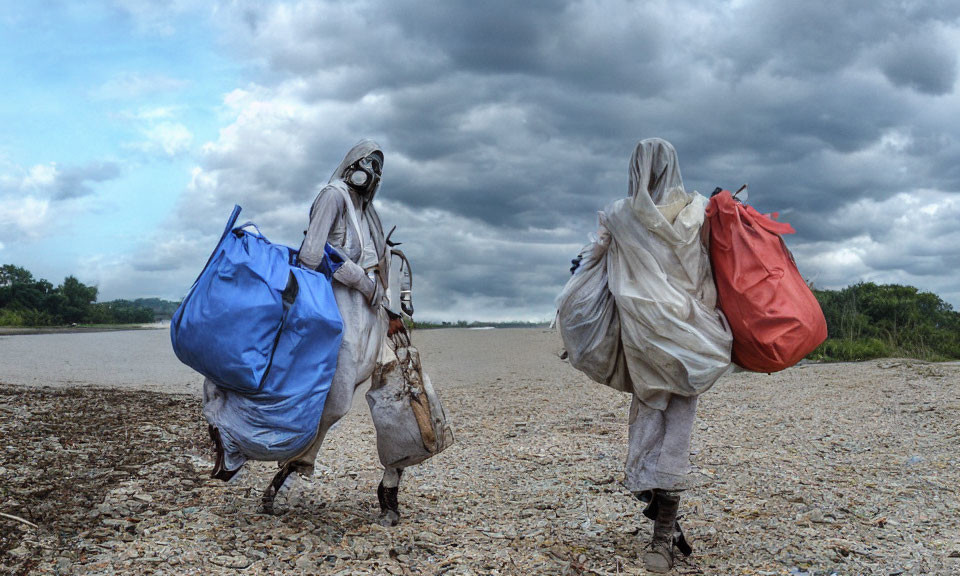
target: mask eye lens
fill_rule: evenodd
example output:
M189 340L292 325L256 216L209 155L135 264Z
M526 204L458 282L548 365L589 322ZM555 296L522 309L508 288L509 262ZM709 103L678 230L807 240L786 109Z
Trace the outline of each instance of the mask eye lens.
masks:
M364 169L379 175L381 172L381 167L380 162L375 158L369 157L361 160L360 165Z

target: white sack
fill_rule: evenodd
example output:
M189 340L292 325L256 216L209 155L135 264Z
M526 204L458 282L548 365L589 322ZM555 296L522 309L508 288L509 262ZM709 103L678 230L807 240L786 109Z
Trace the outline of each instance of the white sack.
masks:
M581 261L574 274L565 286L557 300L558 317L557 323L570 364L598 383L607 385L624 392L632 392L632 385L625 369L620 337L620 321L614 297L609 291L606 257L610 242L610 237L603 227L601 214L601 232L597 241L589 244L580 251Z
M609 289L615 298L621 321L621 339L628 369L637 398L652 408L664 410L671 394L694 397L709 389L730 366L732 334L723 315L716 307L716 292L707 248L700 240L707 200L701 195L684 191L675 149L667 141L652 139L639 143L631 161L630 197L614 202L605 210L607 228L613 238L607 256Z

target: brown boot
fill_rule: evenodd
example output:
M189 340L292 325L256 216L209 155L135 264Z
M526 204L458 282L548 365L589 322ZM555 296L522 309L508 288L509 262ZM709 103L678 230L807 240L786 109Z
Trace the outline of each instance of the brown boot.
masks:
M678 491L671 491L657 490L653 493L657 503L653 537L648 549L643 558L646 570L655 573L665 573L670 571L674 564L674 529L677 519L677 515L679 507L680 495Z

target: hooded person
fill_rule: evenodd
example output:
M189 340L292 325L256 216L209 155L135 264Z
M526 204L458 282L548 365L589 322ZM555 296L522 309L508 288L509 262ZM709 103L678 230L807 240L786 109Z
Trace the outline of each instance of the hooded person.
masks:
M280 464L280 469L263 495L264 508L271 511L274 497L290 474L312 475L317 454L328 430L349 411L357 387L369 378L377 365L390 325L390 318L386 309L389 281L390 253L381 223L373 202L381 180L384 157L381 147L371 140L362 140L350 150L317 195L310 209L309 222L299 254L300 266L313 269L321 265L327 243L331 246L343 262L333 276L333 291L343 322L343 334L332 383L325 402L316 437L310 446L297 456ZM377 491L381 508L381 523L394 526L399 520L397 497L402 468L386 468Z
M649 506L643 512L654 520L653 539L643 559L648 571L665 572L673 568L675 544L688 554L686 542L675 531L681 490L690 487L690 444L698 396L707 390L729 369L732 340L730 329L716 305L717 299L703 227L707 198L684 190L675 147L663 139L646 139L637 144L630 163L629 196L612 203L600 214L599 241L589 246L588 259L592 274L607 273L606 286L594 287L597 302L613 302L615 306L602 316L613 328L601 330L564 329L564 320L572 325L580 301L586 302L595 297L568 293L585 284L575 275L589 272L578 269L559 300L559 323L567 350L598 350L608 355L603 359L585 357L583 369L577 365L581 358L571 352L571 363L605 384L634 395L630 412L629 443L624 485Z

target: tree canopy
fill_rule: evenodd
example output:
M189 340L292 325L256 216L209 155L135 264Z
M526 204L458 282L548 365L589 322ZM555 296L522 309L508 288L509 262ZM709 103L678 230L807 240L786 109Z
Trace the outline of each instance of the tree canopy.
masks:
M97 304L98 290L97 286L87 286L72 275L65 278L61 284L55 287L48 280L34 278L33 274L24 268L10 264L0 265L0 326L51 326L75 324L127 324L152 322L157 316L169 318L178 303L152 299L137 301L118 300Z
M960 314L936 294L921 291L914 287L892 284L859 283L840 290L818 290L814 291L824 313L828 327L828 339L812 356L816 358L844 360L857 360L887 356L904 356L935 360L960 358Z

